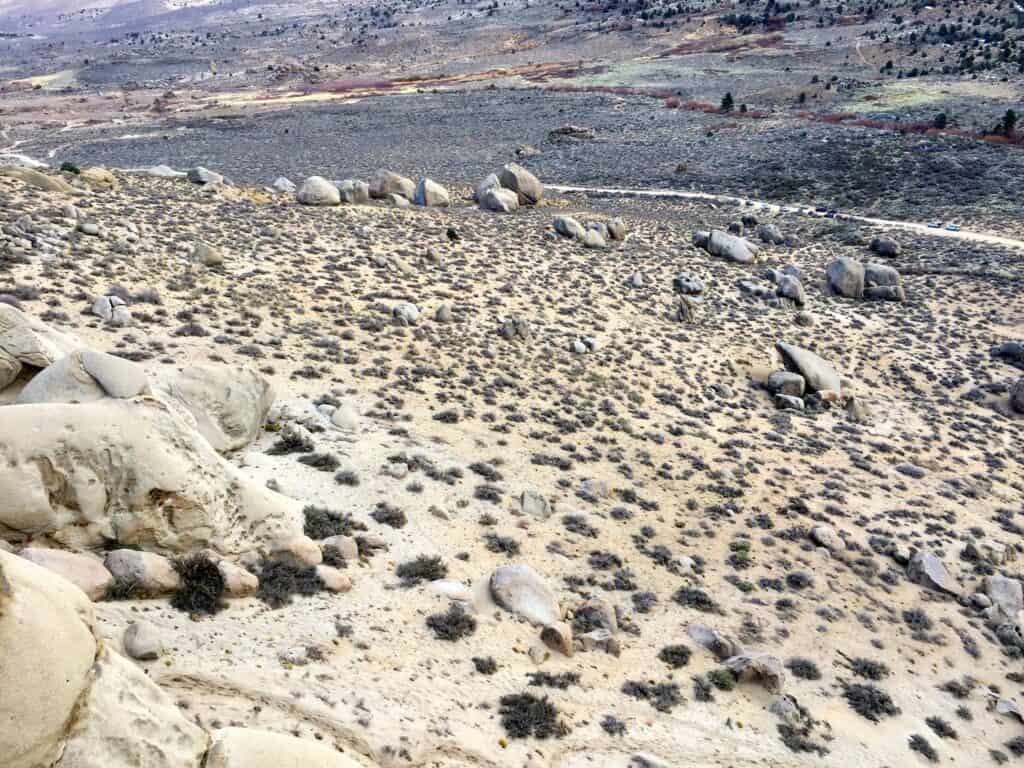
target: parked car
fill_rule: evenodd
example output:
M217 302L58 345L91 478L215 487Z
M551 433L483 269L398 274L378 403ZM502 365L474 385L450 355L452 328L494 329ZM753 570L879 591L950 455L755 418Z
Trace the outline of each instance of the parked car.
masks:
M946 230L956 232L961 230L961 228L958 224L952 223L946 224Z

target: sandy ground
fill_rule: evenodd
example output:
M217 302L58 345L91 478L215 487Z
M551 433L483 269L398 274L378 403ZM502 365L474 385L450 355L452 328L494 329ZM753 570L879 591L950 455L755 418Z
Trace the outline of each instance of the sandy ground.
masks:
M202 723L258 726L326 741L372 765L447 766L701 766L893 765L922 759L906 748L911 734L926 735L946 764L984 765L1022 726L987 711L986 685L1017 697L1021 686L1006 676L1020 665L1006 656L976 613L913 585L891 560L870 550L871 535L937 551L969 594L980 578L958 554L966 541L1019 541L1000 521L1022 514L1022 419L1008 415L997 387L1020 373L988 356L991 344L1024 335L1020 255L990 249L986 275L942 274L963 252L957 244L916 236L904 243L905 305L828 299L819 288L825 263L838 254L866 256L865 238L844 245L831 224L780 213L775 221L801 244L767 248L768 265L796 264L804 271L812 326L797 325L795 313L743 297L737 281L760 280L760 270L717 261L689 245L691 230L736 219L743 211L694 201L594 201L567 195L507 218L478 211L462 198L449 210L311 209L249 193L203 191L186 183L123 176L122 189L75 200L102 236L71 235L56 258L3 263L0 288L37 287L21 306L103 349L164 367L219 360L261 367L292 414L313 410L312 399L330 392L362 414L358 435L326 430L315 441L361 477L354 489L289 457L269 457L270 433L232 459L258 480L274 480L291 496L352 514L389 546L350 572L356 585L348 595L303 597L277 611L249 599L196 622L159 601L98 604L105 634L116 644L128 622L141 616L159 626L171 652L148 673ZM486 548L487 531L510 537L570 608L592 594L621 607L637 631L622 631L619 658L597 650L533 661L538 630L497 609L485 595L488 575L509 558ZM813 681L789 676L786 688L819 722L813 737L829 754L793 753L779 739L771 694L753 682L696 702L690 679L719 665L685 635L693 622L706 622L761 651L815 660L823 677ZM857 424L840 408L813 415L780 414L756 383L779 365L772 347L780 338L811 347L834 363L873 416ZM426 585L403 589L393 567L419 554L440 554L453 578L473 588L478 630L456 643L437 640L423 622L449 602ZM571 732L560 740L508 739L497 716L500 695L527 691L552 697ZM862 656L886 662L893 674L879 683L902 712L875 724L857 715L842 697L842 681L854 682L844 658ZM548 232L556 211L591 218L624 215L631 236L608 251L587 251ZM63 199L0 178L0 220L60 224ZM159 291L161 305L132 302L136 325L113 330L86 313L94 297L114 285ZM683 271L703 278L708 288L695 323L672 320L672 278ZM452 486L415 471L401 481L380 472L389 459L402 452L463 471ZM666 714L620 690L629 681L677 682L685 701ZM825 521L858 548L831 559L809 543L805 530ZM614 553L635 582L635 590L605 590L614 573L591 566L592 552ZM477 499L473 462L488 462L501 473L499 502ZM703 588L721 608L711 615L672 602L682 585ZM542 492L556 510L547 521L523 515L517 498L526 488ZM207 271L186 258L197 239L224 249L225 267ZM528 686L527 672L577 672L580 684L561 690ZM704 575L677 573L649 553L657 544L673 557L702 557ZM495 334L501 319L527 317L534 333L530 342L509 342ZM399 506L409 518L401 530L375 523L369 515L379 500ZM685 643L695 651L688 666L673 671L656 658L660 647ZM401 299L417 303L423 319L411 329L390 324L390 308ZM933 621L930 640L914 639L901 614L922 607ZM965 701L936 688L969 675L978 683ZM953 724L960 737L940 740L923 721L936 715ZM632 591L652 591L658 600L648 614L633 611ZM303 665L281 661L281 652L312 647L322 650ZM568 344L584 335L599 340L597 352L575 356ZM499 670L490 677L474 672L473 658L493 655ZM625 723L625 735L611 737L599 723L608 714ZM750 563L731 560L735 541L750 542ZM175 335L186 321L204 326L207 337ZM453 323L433 320L441 303L452 305ZM786 586L794 572L811 576L807 587ZM906 462L924 470L917 478L896 470ZM564 526L568 514L579 514L588 527ZM965 636L981 649L969 656ZM584 481L600 491L580 495ZM627 284L639 271L644 287Z

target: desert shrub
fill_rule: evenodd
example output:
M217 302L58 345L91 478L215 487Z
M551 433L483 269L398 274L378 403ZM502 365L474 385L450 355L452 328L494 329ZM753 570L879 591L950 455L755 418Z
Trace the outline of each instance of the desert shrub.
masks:
M808 574L802 571L787 574L786 579L786 583L789 588L795 590L801 590L813 586L813 578Z
M259 584L257 596L272 608L279 608L291 603L294 595L311 595L320 591L323 585L315 567L298 567L284 563L268 561L264 563L258 576Z
M784 745L792 751L797 753L808 752L816 753L822 757L830 753L828 749L810 738L811 732L810 726L806 724L798 725L787 723L779 723L777 726L780 737Z
M496 504L501 502L503 492L500 488L494 485L485 483L477 486L474 490L474 498L479 500L486 501Z
M397 529L403 528L407 522L407 515L399 508L384 501L378 502L371 516L377 522L381 524L385 524Z
M736 675L730 670L724 667L710 670L706 674L706 678L715 688L725 691L730 691L734 689L736 684Z
M626 681L623 685L621 690L625 694L635 698L647 701L657 710L663 712L669 712L677 705L683 701L678 684L672 683L657 683L641 681Z
M937 716L926 717L925 722L933 732L941 738L954 740L958 739L958 735L956 731L949 722Z
M396 574L402 581L404 586L412 586L425 581L432 581L444 578L447 574L447 568L439 556L421 555L412 560L401 563L396 567Z
M486 545L488 550L494 553L505 554L511 557L519 554L520 550L520 546L518 542L510 537L500 535L488 532L485 536Z
M225 583L218 565L204 553L196 553L179 559L174 562L174 567L180 578L180 586L171 599L171 604L174 608L192 614L202 614L213 615L227 606L224 601Z
M503 695L500 700L500 712L502 724L510 738L526 738L532 736L541 740L553 737L560 738L569 733L569 728L560 720L557 708L545 697L540 698L528 693Z
M360 483L360 479L357 472L355 470L347 469L338 472L335 476L335 481L340 485L352 487L357 487Z
M565 690L574 685L578 684L580 678L579 674L572 672L566 672L555 674L544 671L530 672L526 674L530 680L529 685L533 686L554 688L561 690Z
M117 577L108 587L105 594L105 599L109 601L134 600L138 600L145 599L149 596L137 580L130 577Z
M690 648L681 644L667 645L661 649L658 655L659 659L673 669L677 669L687 665L693 653Z
M482 477L489 482L493 483L503 480L501 473L491 465L483 462L475 462L469 465L469 469L476 474Z
M634 608L637 613L644 614L649 613L652 608L657 604L657 596L652 592L646 591L632 593L631 598Z
M686 607L708 613L718 612L718 606L703 590L689 587L682 587L673 595L673 600L680 605Z
M916 631L925 631L930 630L933 626L933 622L927 615L923 609L915 608L903 612L903 618L908 627Z
M694 699L699 702L710 702L714 701L714 689L711 683L703 677L699 676L693 676L693 689Z
M925 757L928 761L933 763L938 762L938 755L936 751L924 737L918 734L912 734L909 740L909 748Z
M316 452L300 456L298 460L299 462L324 472L332 472L340 466L340 462L338 458L332 454L328 453L319 453Z
M863 717L874 722L878 722L881 716L895 716L901 713L887 693L873 685L867 684L854 683L846 686L844 692L844 696L852 709Z
M480 674L487 675L491 675L496 673L498 669L498 665L493 657L489 656L487 657L475 657L472 659L476 671Z
M602 729L611 736L624 736L626 733L626 725L621 721L612 715L605 715L600 722Z
M367 530L365 525L353 519L348 515L313 505L308 505L303 509L304 519L304 534L313 540L320 540L339 535L351 536L353 532Z
M314 451L314 445L311 439L295 430L288 432L280 437L266 452L269 455L285 455L293 453L309 453Z
M850 659L850 668L854 674L872 681L880 681L889 675L890 671L885 663L861 657Z
M453 603L446 613L433 614L426 619L426 624L434 633L438 639L452 642L471 635L475 632L477 625L475 618L469 614L461 604Z
M793 675L799 679L808 680L821 680L821 675L820 670L814 662L808 659L800 657L795 657L786 662L786 667L791 671Z

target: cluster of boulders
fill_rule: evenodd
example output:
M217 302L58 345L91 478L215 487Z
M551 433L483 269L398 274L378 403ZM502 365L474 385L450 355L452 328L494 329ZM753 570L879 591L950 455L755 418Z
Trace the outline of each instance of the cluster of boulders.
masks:
M542 662L551 650L568 657L579 651L603 650L617 656L621 649L619 634L620 612L603 599L597 598L586 601L566 612L546 580L527 564L511 564L495 569L488 582L490 596L498 606L523 618L540 629L538 640L527 652L536 663ZM583 631L575 635L574 625Z
M802 282L802 272L796 265L790 264L779 269L773 268L767 268L763 274L764 279L769 282L768 286L757 283L752 280L740 280L739 285L740 291L746 295L762 301L770 306L788 306L803 307L806 302L806 296Z
M544 196L544 188L540 181L529 171L516 163L505 164L499 174L492 173L477 185L473 197L481 209L495 212L508 213L515 211L521 206L530 206L538 204Z
M992 349L992 356L1024 372L1024 342L1016 341L1009 341L998 345ZM1010 408L1017 413L1024 414L1024 375L1009 386L1008 392Z
M266 380L251 370L199 364L152 377L137 363L96 351L9 306L0 303L0 388L21 380L15 406L0 406L0 433L5 434L5 455L0 471L0 492L12 501L0 508L0 531L9 539L34 538L77 550L118 544L175 552L207 547L224 552L240 551L252 533L281 534L299 530L298 504L251 481L217 452L239 449L258 434L274 396Z
M844 392L842 380L831 364L810 350L779 341L776 347L785 368L771 372L764 383L765 388L773 397L778 408L785 410L804 410L808 407L820 408L835 405L847 405L851 398L850 392Z
M742 236L716 229L711 230L701 230L694 232L692 239L693 245L706 251L711 255L740 264L751 264L755 262L760 249L759 247Z
M612 241L623 241L626 236L626 228L622 219L617 217L606 221L602 220L588 221L585 226L576 219L567 215L556 215L553 221L554 232L563 237L575 240L588 248L604 248Z
M406 207L413 204L426 207L447 207L450 203L450 195L442 185L428 178L423 178L417 184L408 178L389 170L382 169L377 171L370 182L354 179L330 181L320 176L310 176L296 190L290 181L282 177L274 182L275 191L285 193L293 191L298 203L311 206L335 206L345 204L366 205L372 200L379 200L397 207Z
M871 262L863 262L847 257L839 257L828 264L826 268L826 288L829 294L846 298L896 301L901 302L905 300L905 293L898 270L890 266Z

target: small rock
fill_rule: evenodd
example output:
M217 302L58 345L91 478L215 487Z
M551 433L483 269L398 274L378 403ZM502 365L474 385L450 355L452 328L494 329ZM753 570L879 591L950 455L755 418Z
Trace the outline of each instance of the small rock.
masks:
M541 634L541 639L547 647L560 653L565 656L570 657L573 655L573 634L572 627L566 622L557 622L543 628Z
M123 646L126 655L133 659L141 661L153 661L164 655L165 649L159 630L149 622L137 621L126 628L123 638Z

